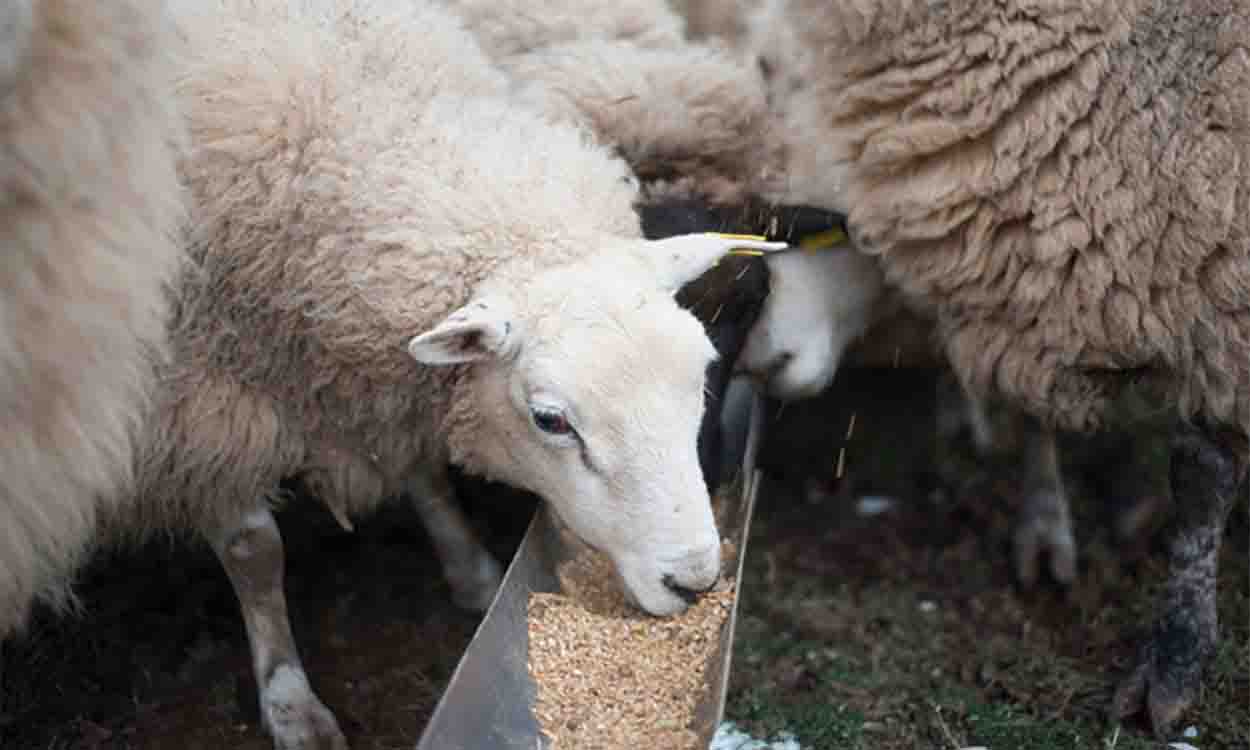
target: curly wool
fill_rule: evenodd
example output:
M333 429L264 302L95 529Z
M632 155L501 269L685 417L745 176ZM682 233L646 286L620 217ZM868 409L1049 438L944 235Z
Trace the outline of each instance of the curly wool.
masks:
M184 212L175 159L183 137L165 78L177 36L161 3L144 0L20 0L0 9L0 410L4 427L0 432L0 638L23 626L36 597L60 606L74 601L68 581L92 542L100 512L125 498L137 430L144 419L153 382L152 364L164 354L168 287L183 256L176 235Z
M976 391L996 390L1054 424L1079 430L1100 427L1121 391L1135 383L1164 392L1183 414L1250 429L1250 48L1250 8L1237 0L1097 0L922 3L900 0L833 4L796 0L788 10L797 37L810 51L811 92L786 113L800 134L795 152L829 167L802 187L826 205L846 212L862 250L880 254L889 280L933 308L948 355L963 379Z

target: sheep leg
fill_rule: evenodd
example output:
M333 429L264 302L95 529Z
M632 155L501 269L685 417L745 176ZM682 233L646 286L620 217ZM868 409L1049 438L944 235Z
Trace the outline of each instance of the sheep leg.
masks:
M963 393L967 420L970 430L973 444L981 458L990 457L1001 451L988 409L988 403L985 399L970 393Z
M415 472L408 480L408 493L431 539L443 569L443 574L451 589L453 602L458 606L471 612L484 612L490 605L502 581L503 573L502 566L480 541L456 503L455 493L445 468L429 468Z
M241 606L253 659L254 672L258 688L262 723L273 739L276 750L347 750L347 743L333 715L313 693L297 652L288 616L283 584L284 570L284 549L278 526L267 507L249 512L237 525L223 529L212 536L213 547L228 575Z
M1235 500L1245 492L1247 455L1244 440L1222 442L1214 434L1186 425L1175 433L1171 446L1170 479L1177 512L1169 541L1169 574L1150 637L1142 645L1135 668L1118 688L1112 706L1119 719L1130 716L1145 708L1157 736L1165 737L1182 713L1198 698L1204 666L1217 645L1218 623L1216 598L1219 550L1224 528Z
M941 440L954 440L967 427L976 455L984 461L1006 453L1010 448L1010 436L1001 434L996 428L990 415L990 399L969 390L949 371L944 371L938 380L936 388L939 413L938 435Z
M1058 461L1056 437L1053 431L1040 425L1030 417L1023 417L1028 423L1024 436L1024 469L1023 504L1016 519L1013 540L1015 571L1019 581L1026 588L1031 587L1038 578L1041 557L1044 551L1049 553L1050 573L1057 582L1067 585L1074 580L1076 573L1076 547L1067 498Z

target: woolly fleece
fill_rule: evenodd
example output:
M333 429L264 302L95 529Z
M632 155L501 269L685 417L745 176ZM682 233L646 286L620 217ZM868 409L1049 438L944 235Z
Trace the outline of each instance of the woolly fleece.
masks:
M65 606L74 600L68 582L93 540L100 510L125 498L135 443L152 387L152 364L165 350L166 290L183 255L176 234L184 212L174 160L183 140L166 78L177 37L161 2L146 0L16 0L0 10L0 413L0 639L25 625L34 598Z
M1121 390L1136 384L1160 391L1187 416L1250 429L1250 63L1250 7L1236 0L1097 0L918 3L907 0L868 0L837 4L798 0L788 10L797 37L811 53L813 93L792 116L805 140L795 152L825 167L806 188L826 206L846 211L861 250L881 255L888 280L933 306L948 355L960 377L977 392L996 390L1050 422L1076 430L1100 427Z

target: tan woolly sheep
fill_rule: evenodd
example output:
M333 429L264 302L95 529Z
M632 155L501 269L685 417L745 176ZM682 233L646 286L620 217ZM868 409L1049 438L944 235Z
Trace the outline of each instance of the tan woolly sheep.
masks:
M241 600L265 726L279 748L344 747L337 723L309 686L291 634L282 589L282 543L270 506L282 477L301 477L343 521L394 494L450 495L444 471L448 464L540 494L576 533L611 557L626 591L642 609L660 616L679 611L719 577L719 540L696 453L706 369L716 355L701 324L673 300L676 291L716 263L733 242L701 234L646 242L633 208L638 187L626 164L575 127L555 124L501 93L501 76L453 14L433 2L374 0L184 0L191 47L177 74L178 101L185 111L193 145L182 170L193 195L193 271L183 277L172 329L174 352L139 464L139 517L118 517L121 528L198 530L211 541Z
M880 258L887 281L933 312L948 357L961 380L976 394L998 394L1055 426L1084 430L1102 428L1120 396L1135 388L1176 410L1171 473L1178 518L1171 544L1171 570L1152 632L1115 700L1120 717L1145 708L1157 733L1165 733L1198 695L1204 663L1217 645L1216 573L1221 535L1235 498L1244 497L1250 421L1250 7L1238 0L1100 0L919 3L901 0L836 3L793 0L786 12L807 57L806 93L790 104L797 150L810 167L800 188L820 205L845 212L858 247Z
M176 235L183 208L174 158L182 137L166 77L176 36L160 2L145 0L14 0L0 5L0 410L4 427L0 434L0 639L23 628L36 598L61 606L73 600L68 581L94 538L100 509L123 498L130 478L135 437L153 384L152 365L165 349L166 290L183 254Z

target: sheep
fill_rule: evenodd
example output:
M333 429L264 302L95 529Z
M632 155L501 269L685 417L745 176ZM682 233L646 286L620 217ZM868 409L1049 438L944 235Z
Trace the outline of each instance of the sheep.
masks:
M444 4L459 15L490 58L510 74L519 99L559 121L581 121L601 140L620 150L644 182L636 207L647 239L714 229L757 233L759 221L749 225L740 218L743 210L709 205L707 194L716 186L740 180L742 157L761 141L754 121L766 113L749 92L759 89L758 81L744 79L737 65L724 55L686 44L679 32L683 22L659 0L625 6L547 1L539 8L491 4L488 8L473 0L444 0ZM701 313L720 356L708 370L708 403L719 404L746 332L766 294L767 280L757 263L732 262L683 289L677 296L679 304ZM469 530L467 519L438 495L427 495L421 505L423 520L442 559L455 602L468 609L485 609L502 577L497 565ZM700 463L710 485L720 474L720 422L708 416L699 436ZM623 116L596 121L579 116L596 107L602 112L631 99L639 103ZM574 100L550 96L543 85L593 82L602 88L562 91ZM665 177L681 176L676 186L655 177L661 165ZM707 128L712 113L723 127ZM708 161L721 170L713 173L701 166ZM552 57L571 66L551 65ZM622 79L621 70L635 73Z
M1113 0L1042 4L1017 0L990 5L964 0L935 5L883 0L842 5L793 0L785 16L807 57L804 89L789 108L795 150L809 166L800 187L822 206L845 213L855 246L880 260L886 280L933 314L945 353L961 381L973 393L1000 395L1049 426L1088 432L1106 427L1120 398L1139 393L1176 413L1170 480L1178 511L1170 546L1170 571L1151 632L1111 704L1121 719L1144 709L1155 732L1164 735L1198 696L1205 663L1217 644L1216 574L1221 536L1235 498L1244 497L1250 423L1250 195L1245 174L1250 152L1250 10L1238 0Z
M168 287L183 257L176 233L184 214L175 156L182 143L180 121L171 104L166 73L177 35L161 3L143 1L11 0L0 6L0 289L0 408L5 426L0 441L0 639L25 632L33 604L42 601L62 611L77 604L70 581L94 541L99 513L118 501L129 479L136 432L144 417L153 383L153 365L164 353Z
M132 513L113 518L117 535L180 529L208 539L241 600L264 725L278 748L345 747L337 721L309 686L285 613L282 542L273 514L280 478L299 477L340 519L348 520L401 491L447 497L446 465L539 494L574 532L612 559L627 596L657 617L679 612L719 578L719 540L696 454L706 368L716 356L701 323L673 300L679 288L714 265L732 245L771 250L784 245L697 234L645 241L634 206L638 186L625 163L577 127L555 124L505 94L501 74L452 12L431 1L396 4L385 0L185 0L188 52L177 68L174 87L192 142L180 171L191 193L194 270L183 274L170 328L172 355L142 440Z

